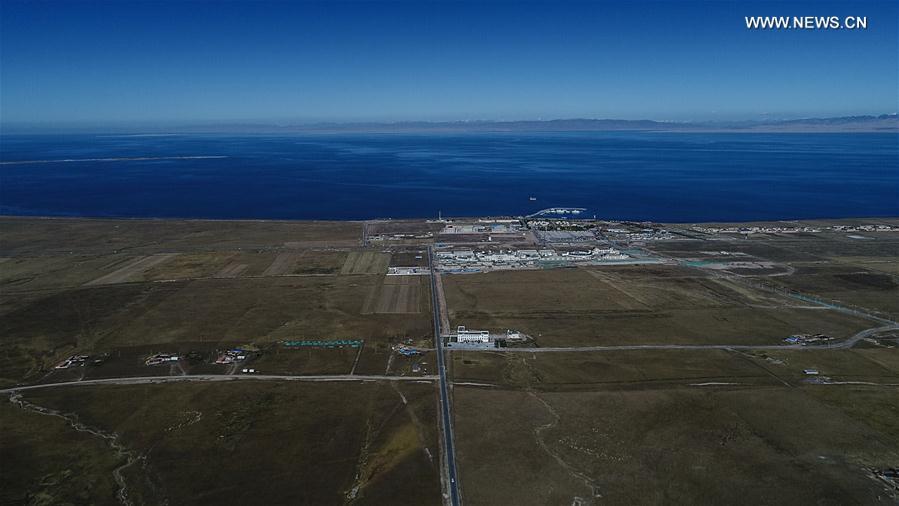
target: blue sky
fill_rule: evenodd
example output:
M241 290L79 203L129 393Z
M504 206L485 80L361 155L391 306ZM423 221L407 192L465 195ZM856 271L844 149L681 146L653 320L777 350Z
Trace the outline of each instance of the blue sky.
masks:
M171 2L24 2L3 0L0 9L0 114L4 123L170 123L250 121L275 122L524 119L580 117L673 120L722 120L896 113L899 90L899 12L896 1L795 2L708 1L482 2ZM862 31L747 31L743 17L763 15L867 15L869 29Z

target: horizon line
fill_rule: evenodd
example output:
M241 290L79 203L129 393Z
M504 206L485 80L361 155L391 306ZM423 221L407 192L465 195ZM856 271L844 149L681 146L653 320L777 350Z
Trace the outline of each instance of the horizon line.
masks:
M481 131L603 131L707 131L846 132L899 132L899 114L893 113L811 117L716 120L664 120L582 117L522 119L405 120L383 121L370 120L358 121L248 120L217 120L173 121L151 120L24 122L0 122L0 135L85 133L136 134L158 135L192 133L219 133L360 132L374 132Z

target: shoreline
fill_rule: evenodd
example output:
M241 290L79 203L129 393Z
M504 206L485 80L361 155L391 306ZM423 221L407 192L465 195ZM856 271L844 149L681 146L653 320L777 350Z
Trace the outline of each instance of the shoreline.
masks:
M5 214L0 213L0 220L29 220L46 221L53 220L86 221L156 222L209 222L213 223L228 222L251 223L366 223L392 221L399 222L411 221L415 222L436 221L431 217L404 217L396 218L386 217L363 219L291 218L223 218L179 217L105 216L37 215ZM899 220L899 212L895 215L839 217L764 219L731 221L671 221L603 218L573 218L566 216L541 218L584 222L594 221L616 223L647 223L679 225L717 225L814 222L893 220ZM480 216L443 216L443 221L497 220L502 219L529 219L524 216L502 215L484 215Z

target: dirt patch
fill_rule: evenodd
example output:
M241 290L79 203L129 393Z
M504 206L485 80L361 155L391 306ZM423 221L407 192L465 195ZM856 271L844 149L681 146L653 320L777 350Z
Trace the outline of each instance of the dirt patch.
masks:
M140 275L151 268L160 264L176 256L178 254L170 253L165 253L141 257L137 258L112 272L98 278L85 284L85 286L90 286L121 283L131 281L140 281Z
M356 251L350 253L347 257L339 274L345 275L356 274L381 274L386 272L390 259L390 255L385 253L369 251L360 252Z
M277 276L282 275L293 269L297 261L299 254L292 252L285 252L279 254L268 268L263 272L263 276Z
M379 313L383 314L396 313L421 313L421 281L419 276L387 276L381 285L373 287L367 298L363 307L363 314Z
M248 265L247 264L231 263L217 273L214 277L217 278L235 278L239 276L243 272L247 269Z

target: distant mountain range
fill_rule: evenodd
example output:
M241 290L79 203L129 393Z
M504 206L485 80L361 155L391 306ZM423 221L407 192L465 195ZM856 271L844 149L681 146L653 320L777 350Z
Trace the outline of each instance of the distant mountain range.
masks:
M878 116L856 116L783 120L683 122L668 122L649 120L591 119L582 118L545 120L505 121L468 121L434 122L415 121L393 122L289 124L281 125L238 123L231 124L201 125L178 128L177 131L266 133L291 132L369 132L373 133L456 132L506 132L591 131L660 131L701 132L724 131L763 132L899 132L899 119L896 114L885 114Z
M72 125L3 125L3 133L25 133L79 131L85 132L198 133L266 134L289 133L409 133L518 132L609 131L684 132L899 132L899 119L896 114L884 114L877 116L872 115L782 120L670 122L649 120L593 119L580 118L547 120L500 121L483 120L467 121L432 122L420 121L339 123L335 122L283 124L239 122L227 122L184 124L179 126L141 125L80 126Z

